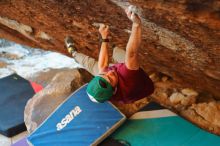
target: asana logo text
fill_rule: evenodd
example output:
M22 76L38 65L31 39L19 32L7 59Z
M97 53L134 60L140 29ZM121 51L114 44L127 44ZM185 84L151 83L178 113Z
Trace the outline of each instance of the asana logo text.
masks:
M62 122L57 123L56 128L57 126L57 131L59 131L63 129L65 127L78 115L82 112L82 111L79 106L77 106L69 112L70 113L66 115L61 121Z

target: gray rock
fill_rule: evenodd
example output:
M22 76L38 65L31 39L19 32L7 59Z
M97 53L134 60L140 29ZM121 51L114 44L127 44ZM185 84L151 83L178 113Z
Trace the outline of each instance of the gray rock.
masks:
M82 69L73 69L75 70L64 71L57 74L55 76L49 84L41 91L37 93L34 97L29 100L25 108L24 115L24 119L28 132L32 132L50 115L57 107L60 104L74 91L92 79L92 75L87 72L86 70Z
M184 101L185 96L182 94L178 92L176 92L172 94L169 98L171 102L171 103L176 104L180 103L183 99Z
M194 90L189 88L185 88L181 90L181 93L187 96L193 96L197 97L198 96L198 92L197 92Z

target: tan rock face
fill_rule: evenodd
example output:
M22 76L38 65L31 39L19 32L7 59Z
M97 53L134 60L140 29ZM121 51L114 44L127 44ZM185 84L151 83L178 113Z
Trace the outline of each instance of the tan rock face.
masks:
M220 118L220 114L219 110L220 106L218 102L213 101L208 103L193 104L192 106L185 110L182 110L180 113L186 118L192 122L195 123L201 127L207 130L216 134L220 135Z
M7 63L2 61L0 61L0 68L3 68L7 66Z
M208 103L204 103L196 105L193 105L191 108L196 111L197 114L201 116L207 121L215 125L216 126L220 127L220 103L212 102Z
M171 102L174 104L176 104L181 103L182 99L183 101L185 97L186 98L183 94L177 92L175 93L174 93L169 97Z
M151 100L158 102L162 105L177 113L181 116L200 127L206 130L215 134L220 135L220 114L219 112L220 104L218 100L215 100L211 94L207 92L198 92L198 91L191 88L182 88L182 85L179 84L171 79L169 79L165 81L163 80L164 76L160 76L161 73L152 73L151 76L154 81L155 79L155 91L151 96Z
M142 67L147 71L154 70L165 73L170 76L176 81L185 86L207 91L220 98L220 48L220 17L219 13L220 9L220 2L216 0L209 1L197 0L163 1L147 0L149 1L139 0L140 1L132 0L93 0L73 1L69 0L65 1L34 0L28 1L24 0L14 1L5 0L0 2L0 17L4 18L0 24L0 37L6 38L20 43L44 49L55 50L65 54L63 40L65 36L70 35L74 38L80 51L90 56L97 58L99 48L97 27L99 23L104 23L110 25L111 33L111 42L121 47L125 48L128 38L131 25L125 14L123 9L132 4L138 7L137 11L142 18L143 26L143 38L142 45L140 49L140 58ZM25 26L23 30L18 30L16 25Z

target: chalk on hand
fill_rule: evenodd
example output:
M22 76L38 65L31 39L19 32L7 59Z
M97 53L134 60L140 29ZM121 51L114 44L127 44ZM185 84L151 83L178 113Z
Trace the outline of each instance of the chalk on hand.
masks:
M128 7L128 11L131 12L138 14L137 13L137 7L133 5L131 5Z

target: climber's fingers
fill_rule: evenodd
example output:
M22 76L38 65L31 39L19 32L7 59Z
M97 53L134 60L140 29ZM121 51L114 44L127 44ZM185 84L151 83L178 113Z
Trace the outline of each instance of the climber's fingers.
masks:
M102 37L103 38L107 38L107 37L109 33L109 26L108 25L100 24L100 26L99 31Z
M130 20L131 18L132 11L131 11L127 8L126 7L125 11L127 15L127 16Z

